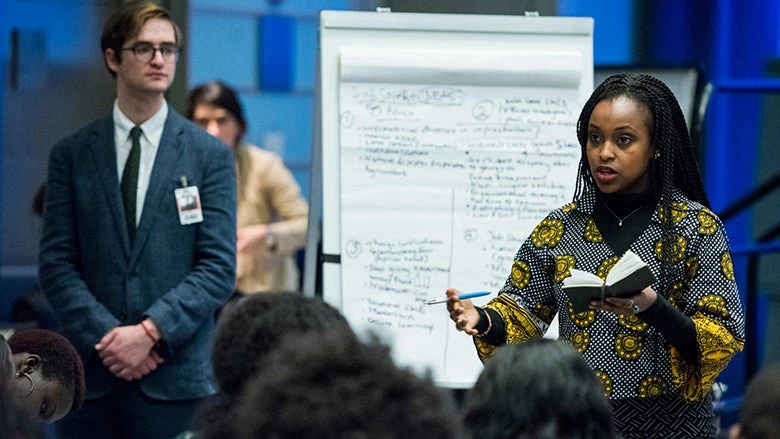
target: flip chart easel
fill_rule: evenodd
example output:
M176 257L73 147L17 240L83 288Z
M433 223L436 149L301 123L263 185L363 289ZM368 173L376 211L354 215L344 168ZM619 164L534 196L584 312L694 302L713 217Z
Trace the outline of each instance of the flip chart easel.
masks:
M481 368L470 338L454 330L444 305L424 306L425 299L442 295L450 285L466 291L487 290L497 292L506 280L514 254L524 238L547 212L570 201L580 154L575 133L576 118L593 85L592 18L422 14L325 11L321 13L319 75L313 159L312 186L305 294L314 295L314 266L322 272L322 298L340 309L359 332L365 329L377 332L391 343L395 360L418 371L430 371L438 385L455 388L471 387ZM317 251L317 240L321 236L321 251ZM475 299L479 305L489 298Z

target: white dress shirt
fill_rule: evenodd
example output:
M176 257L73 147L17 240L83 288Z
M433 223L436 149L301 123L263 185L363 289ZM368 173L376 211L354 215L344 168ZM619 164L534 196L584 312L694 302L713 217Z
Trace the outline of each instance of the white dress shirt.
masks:
M142 132L140 139L141 150L136 197L136 226L140 222L143 206L156 156L162 136L164 126L168 113L167 103L163 100L163 104L157 113L140 125ZM115 145L117 165L118 179L121 182L125 165L132 147L132 141L129 136L131 130L135 125L119 108L116 100L113 109L113 118L115 130Z

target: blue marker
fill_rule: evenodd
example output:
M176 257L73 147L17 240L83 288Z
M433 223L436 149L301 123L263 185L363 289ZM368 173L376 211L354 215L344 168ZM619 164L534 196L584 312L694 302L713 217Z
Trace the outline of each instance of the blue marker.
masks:
M476 292L464 293L457 296L460 300L470 299L473 298L485 296L492 293L488 291L480 291ZM426 305L430 305L442 303L446 303L449 299L445 297L446 298L437 298L426 300L425 303Z

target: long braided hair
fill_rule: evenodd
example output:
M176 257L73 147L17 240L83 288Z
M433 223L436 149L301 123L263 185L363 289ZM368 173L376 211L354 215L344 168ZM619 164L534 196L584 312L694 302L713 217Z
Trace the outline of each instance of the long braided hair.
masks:
M584 106L577 124L577 135L581 148L581 157L574 198L578 199L586 192L595 190L595 183L587 159L588 126L592 112L599 102L624 97L645 105L651 114L650 126L651 142L660 156L651 162L651 187L661 199L663 233L661 249L663 277L662 284L664 291L673 283L671 258L674 244L672 205L673 189L677 188L689 199L710 208L709 200L705 191L686 123L678 102L671 90L661 81L647 74L628 73L611 76L596 88Z

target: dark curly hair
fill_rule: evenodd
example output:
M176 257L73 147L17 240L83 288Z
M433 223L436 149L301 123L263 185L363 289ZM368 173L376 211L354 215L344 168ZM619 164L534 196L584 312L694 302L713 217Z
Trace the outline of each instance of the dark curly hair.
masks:
M597 378L579 353L570 344L546 339L537 338L521 344L509 344L500 349L487 363L476 383L471 390L464 409L464 424L472 438L486 439L516 437L551 438L615 438L611 423L612 409Z
M460 420L450 396L434 386L429 378L420 378L408 370L395 366L387 347L374 340L364 344L350 335L331 333L325 336L310 334L293 343L286 344L269 356L269 360L247 387L246 392L236 408L237 429L241 438L360 438L449 439L461 437Z
M320 334L338 329L350 331L348 322L338 310L318 298L305 297L297 293L271 292L252 295L243 299L236 305L224 313L216 330L212 359L215 377L222 392L232 397L237 396L247 381L254 373L259 363L272 349L277 347L284 336L304 333L308 331L315 331Z
M595 182L591 174L587 156L588 129L592 112L598 103L602 101L626 97L647 107L651 117L649 124L652 144L660 154L659 158L651 162L651 184L656 195L660 195L662 208L669 214L673 211L673 191L675 187L689 199L710 208L710 203L706 193L682 110L672 91L661 81L650 75L634 73L627 73L609 76L596 88L582 109L577 125L577 135L581 148L581 157L574 199L579 199L586 192L595 190ZM671 238L674 226L672 214L663 215L663 234L661 249L663 261L671 260L673 242ZM663 266L664 290L670 286L673 268L665 261Z
M46 379L58 381L68 388L72 388L74 393L71 411L77 410L83 402L85 394L85 387L84 370L82 360L73 346L66 338L55 332L42 329L30 329L14 333L8 341L8 345L13 353L26 353L38 355L41 359L41 375Z

